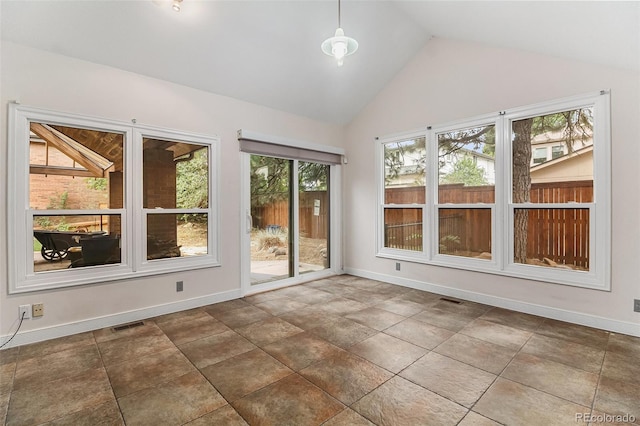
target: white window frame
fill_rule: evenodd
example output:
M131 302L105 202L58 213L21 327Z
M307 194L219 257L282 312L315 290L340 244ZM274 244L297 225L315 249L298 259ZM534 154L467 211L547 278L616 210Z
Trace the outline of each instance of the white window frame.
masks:
M609 91L603 91L551 101L430 127L424 130L378 138L376 153L376 177L378 184L378 204L376 226L376 253L378 257L461 269L606 291L610 291L611 273L610 265L611 257L611 147L610 98ZM594 157L593 172L594 198L592 203L558 204L538 203L512 204L512 162L511 123L516 120L580 108L593 105L594 110L593 149ZM423 226L424 252L384 248L384 144L408 138L426 136L427 140L426 186L427 194ZM590 271L579 271L514 263L514 234L513 230L514 212L516 208L584 208L589 210L590 226L589 244L590 256ZM493 122L496 126L496 144L495 163L496 169L495 204L438 204L438 148L437 133L486 125ZM438 212L438 208L492 208L492 260L485 260L438 253Z
M380 224L376 232L377 250L378 256L410 261L421 261L424 257L429 255L429 245L425 234L430 229L426 226L427 222L427 204L412 203L410 204L385 204L385 183L384 146L390 143L395 143L418 138L426 138L424 130L416 130L410 132L391 135L377 139L376 150L377 176L376 181L380 183L377 193L378 206L376 223ZM422 239L422 251L407 250L385 247L384 242L385 237L384 232L384 211L389 208L405 209L410 208L418 208L422 209L423 234ZM429 145L427 140L426 146L427 154L427 159L429 158ZM428 172L429 161L427 160L426 164Z
M495 185L494 203L440 203L438 199L439 189L439 151L438 134L461 130L493 125L496 133L495 168L495 181L502 172L502 154L497 148L498 140L497 135L501 130L499 117L494 114L474 118L470 120L458 121L438 126L433 126L427 129L428 164L435 166L430 168L432 173L427 179L428 195L427 200L429 211L429 217L434 218L429 222L430 235L439 236L439 209L491 209L491 237L492 259L479 259L439 253L439 238L430 238L430 259L433 264L490 272L501 266L500 245L496 244L497 238L497 227L500 222L496 217L502 212L496 208L503 201L503 193L499 187Z
M12 294L112 281L186 270L219 266L219 216L218 212L219 150L219 139L214 137L123 122L37 108L11 103L9 107L8 134L8 239L9 243L8 258L8 292ZM30 156L29 147L30 133L29 126L31 122L42 122L124 134L124 209L76 210L30 210L29 169ZM181 141L209 145L209 209L204 209L208 215L208 255L185 258L174 258L151 262L146 262L146 235L143 228L142 189L142 135L159 136ZM63 214L67 215L90 214L121 214L121 263L51 271L35 273L33 269L33 215Z

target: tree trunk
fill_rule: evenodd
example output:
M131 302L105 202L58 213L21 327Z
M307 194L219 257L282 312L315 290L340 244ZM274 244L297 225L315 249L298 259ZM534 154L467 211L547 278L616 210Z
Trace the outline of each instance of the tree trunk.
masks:
M513 185L513 193L512 198L514 204L521 203L526 203L530 201L531 178L530 176L531 146L531 131L533 119L531 118L512 122L512 126L514 137L512 145L513 159L512 169ZM527 239L528 217L528 210L524 209L516 209L514 213L514 262L519 263L526 263L527 259Z

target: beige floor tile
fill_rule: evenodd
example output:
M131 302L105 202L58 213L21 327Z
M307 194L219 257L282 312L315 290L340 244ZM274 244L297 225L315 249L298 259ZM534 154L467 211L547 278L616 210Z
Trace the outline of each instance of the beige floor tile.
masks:
M571 342L563 339L534 334L522 349L522 352L527 353L587 371L595 373L599 373L601 369L605 353L604 349L599 349Z
M248 307L251 305L244 299L234 299L231 300L214 304L203 307L203 310L215 317L216 314L219 313L232 310L237 309L244 307Z
M501 424L494 421L472 411L469 412L457 426L498 426Z
M633 356L640 359L640 337L637 337L614 333L610 333L607 349L607 351L623 355Z
M418 303L424 306L431 306L434 304L439 302L442 296L437 294L419 290L413 289L407 289L407 291L401 295L397 296L397 299L407 300L413 302Z
M426 310L411 317L411 319L427 323L437 327L443 328L455 332L459 331L481 314L472 314L465 312L457 312L432 306L426 306Z
M0 424L5 424L8 408L10 397L10 393L8 392L5 394L0 394Z
M382 309L405 317L409 317L423 311L426 308L422 304L398 298L394 298L374 305L375 308Z
M460 333L482 340L512 349L519 350L528 340L532 336L531 332L522 330L483 320L477 319L470 323L461 330Z
M307 332L303 332L280 340L271 344L264 346L263 349L272 356L293 370L298 371L316 362L341 352L341 349L314 335Z
M447 296L440 296L437 302L431 306L435 308L471 317L478 318L493 308L491 306Z
M600 349L606 349L609 336L609 332L602 330L551 319L546 319L536 331L537 334L563 339L576 343Z
M534 331L539 328L544 320L543 317L536 316L496 307L490 310L481 316L480 319L493 322L504 325L528 331Z
M594 407L597 411L610 414L629 414L634 416L636 420L640 419L640 386L636 383L615 380L605 377L601 377L596 396Z
M272 315L254 306L245 307L216 313L213 315L219 320L228 326L234 329L245 326L252 323L267 319L272 317Z
M431 352L417 361L399 374L401 376L457 403L469 408L475 403L496 378L495 375L460 362L444 356Z
M19 359L24 360L30 358L42 356L74 348L80 346L90 345L95 344L95 340L91 332L87 332L41 342L27 345L20 347L19 355Z
M467 412L465 408L453 402L423 388L400 377L396 376L373 391L354 404L352 408L377 425L457 425Z
M42 385L12 392L7 417L6 424L11 426L18 425L39 424L54 420L85 409L103 404L114 399L107 375L103 368L86 371L76 376L55 380Z
M0 365L0 396L9 394L13 387L13 382L16 370L17 362Z
M529 426L533 425L558 426L564 426L575 423L576 413L582 413L589 408L565 400L546 393L506 379L500 378L490 387L472 409L476 412L502 424Z
M458 333L453 336L438 346L433 351L494 374L500 374L518 351Z
M224 399L199 372L193 372L136 393L118 399L126 425L177 425L186 423L227 404Z
M374 426L374 424L350 408L347 408L323 424L323 426Z
M454 332L449 330L409 318L385 330L384 333L401 339L408 342L427 349L432 349L439 345L446 340L455 334Z
M355 321L361 324L376 330L381 331L402 321L406 318L405 317L385 310L370 307L347 315L346 314L345 318Z
M201 370L205 376L228 401L232 402L281 379L294 372L260 349L256 349L207 367Z
M4 349L0 350L0 366L2 366L9 363L14 363L17 361L20 348L21 347L12 347L14 348Z
M350 353L345 351L314 364L300 371L301 375L345 404L350 405L392 377L394 375L370 362Z
M255 304L255 306L273 315L279 315L288 312L304 308L310 306L305 303L300 302L288 297L285 297L277 299L271 300Z
M424 355L428 350L383 333L380 333L350 347L349 351L366 359L394 373L398 373Z
M631 356L621 353L607 352L605 356L604 362L601 375L614 380L627 381L640 386L640 358L636 356Z
M124 422L118 405L115 398L105 403L94 407L90 407L73 413L45 424L47 426L66 426L70 425L77 426L124 426Z
M344 405L297 374L293 374L283 379L232 403L234 407L249 424L272 425L276 426L283 425L318 425L322 423L344 409Z
M239 415L233 407L229 405L224 406L212 412L201 417L186 424L186 426L210 426L214 425L227 426L246 426L248 425L244 419Z
M136 358L117 364L107 367L107 371L115 395L119 398L176 378L196 370L189 361L178 349L174 347L160 352Z
M318 327L325 326L341 318L341 317L314 310L312 307L307 309L291 311L278 316L280 318L304 330L309 330Z
M309 332L320 337L341 348L347 348L361 341L378 333L376 330L370 328L350 320L343 318L337 318L324 325L310 329Z
M169 349L175 348L175 345L164 335L149 334L149 335L127 337L98 343L98 347L100 351L104 365L108 367L119 363L149 355Z
M389 300L396 297L396 295L388 292L382 291L378 291L374 289L353 289L352 292L343 296L345 298L350 299L369 306L375 305Z
M412 290L410 288L393 284L386 283L381 281L374 281L377 283L373 289L373 291L390 295L397 297L403 295Z
M339 315L341 316L350 314L367 308L368 305L360 302L342 297L338 297L323 304L315 305L315 308L319 310L328 314Z
M286 295L277 291L269 291L267 292L260 293L253 295L244 297L243 301L244 300L250 304L253 305L275 299L286 297Z
M308 305L314 305L324 303L335 298L333 294L319 290L318 290L304 286L303 291L291 294L288 294L288 297L300 302L304 303Z
M81 346L39 357L18 361L14 379L13 388L15 390L36 386L40 386L44 383L54 380L77 375L83 371L90 370L102 367L102 363L98 349L95 344Z
M163 336L164 334L162 331L153 320L140 321L143 324L115 330L119 326L105 328L93 331L94 337L97 343L101 343L118 339L139 337L146 336Z
M179 345L231 330L226 325L212 317L204 311L199 311L204 314L193 319L185 320L182 319L160 323L159 326L175 345Z
M264 346L290 336L303 332L303 330L277 317L272 317L267 319L253 323L243 327L237 328L237 332L242 335L253 343L259 346Z
M217 334L179 346L179 348L184 354L196 367L200 369L227 359L240 354L256 349L256 346L245 338L234 331L230 330Z
M211 317L208 313L201 308L196 308L187 310L180 311L164 315L153 318L153 321L164 330L166 329L161 326L169 323L184 322L195 321L199 319L204 318Z
M592 406L598 381L598 375L555 362L524 353L519 353L501 375L503 377L511 380L585 406Z
M358 288L339 283L334 282L324 285L320 290L330 293L334 295L334 300L350 294L357 290Z

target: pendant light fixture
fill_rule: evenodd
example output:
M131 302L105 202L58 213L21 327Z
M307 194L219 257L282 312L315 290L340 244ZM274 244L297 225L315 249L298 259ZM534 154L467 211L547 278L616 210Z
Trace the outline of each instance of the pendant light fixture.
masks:
M358 43L355 39L345 36L342 28L341 27L341 21L340 0L338 0L338 26L333 37L327 39L321 44L321 48L324 53L335 58L339 67L343 65L344 57L351 55L358 49Z

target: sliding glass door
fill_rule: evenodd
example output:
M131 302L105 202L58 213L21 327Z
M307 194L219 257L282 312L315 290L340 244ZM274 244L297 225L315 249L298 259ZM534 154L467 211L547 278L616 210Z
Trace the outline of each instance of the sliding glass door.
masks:
M250 155L250 221L251 225L250 236L250 276L252 285L286 278L294 276L292 241L291 235L293 230L290 225L292 224L292 189L291 180L292 176L293 160L289 160L258 155Z
M293 283L303 275L308 276L329 269L331 265L330 230L331 205L330 182L331 165L326 164L247 153L244 154L246 181L245 187L246 217L244 263L249 272L244 279L249 284L244 286L247 291L274 288L289 282Z
M330 199L329 194L329 176L330 166L323 164L298 161L298 214L299 232L297 238L299 250L299 272L303 274L328 268L330 263L329 238Z

